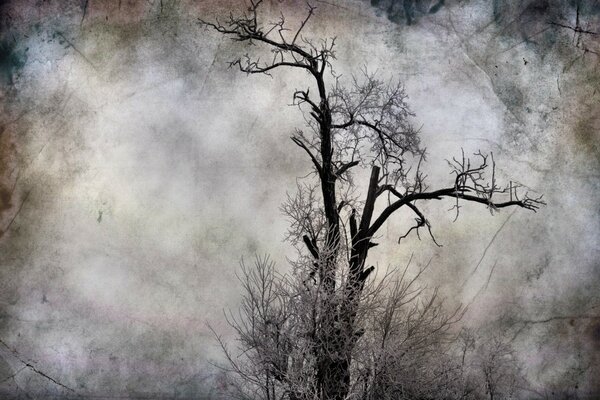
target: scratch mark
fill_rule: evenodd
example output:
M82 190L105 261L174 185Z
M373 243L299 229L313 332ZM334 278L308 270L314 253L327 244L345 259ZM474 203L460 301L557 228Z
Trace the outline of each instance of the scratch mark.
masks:
M465 280L463 283L463 286L466 285L467 281L473 276L481 264L486 255L488 251L491 247L497 237L504 227L515 213L518 209L514 209L495 233L486 247L481 257L473 270ZM493 268L492 271L493 273Z
M476 58L470 55L468 49L468 45L463 37L459 33L450 14L449 15L448 19L454 33L459 41L462 52L469 61L481 72L486 76L489 83L493 92L501 103L505 106L506 110L512 115L512 117L522 125L523 125L523 121L516 115L512 109L498 94L496 86L494 80L490 74L480 63Z
M488 287L492 277L493 273L498 262L497 260L495 261L491 269L487 280L484 288L483 289L484 291L487 290Z
M577 33L581 33L593 35L597 35L598 34L597 32L585 30L578 26L578 22L576 27L573 27L566 25L554 22L550 22L549 24L553 25L572 30Z
M487 280L485 285L481 287L478 291L469 302L466 307L468 309L473 303L477 297L487 289L492 277L493 273L498 262L498 260L496 260L493 265L488 276Z
M38 369L31 363L22 359L20 355L16 350L7 345L4 341L0 339L0 343L8 350L12 353L15 358L24 365L24 367L28 368L37 374L41 376L54 383L54 384L74 393L78 393L75 390L61 383Z
M17 375L22 371L28 367L26 366L24 366L22 367L11 375L0 381L0 383L3 383L10 379L14 378Z
M57 35L61 37L72 49L84 59L87 63L91 65L94 70L97 70L97 68L80 50L69 40L60 32L56 31Z
M82 26L87 13L88 5L89 0L85 0L83 7L83 12L82 17L80 22L80 26Z
M30 193L30 191L28 191L25 195L17 211L13 216L11 220L6 227L1 233L0 231L0 236L9 231L9 230L16 218L22 210L23 206L28 198Z
M541 324L548 323L556 321L568 320L583 319L600 319L600 315L587 315L578 315L568 316L570 315L562 316L554 316L543 319L533 320L520 320L519 323L526 324Z
M531 39L545 32L551 28L547 27L529 36L513 45L509 46L509 47L498 52L490 55L488 58L493 56L497 56L504 53L509 51L524 43L528 42Z

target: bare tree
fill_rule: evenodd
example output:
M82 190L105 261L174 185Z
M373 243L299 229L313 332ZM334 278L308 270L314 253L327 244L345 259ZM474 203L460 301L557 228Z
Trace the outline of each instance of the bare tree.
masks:
M418 283L420 275L427 267L419 269L416 274L408 276L408 264L403 271L389 271L380 281L368 280L361 292L356 313L354 336L360 337L352 351L353 364L348 391L349 398L371 399L460 398L454 394L463 392L460 379L461 365L452 359L451 347L455 336L450 330L462 316L463 309L459 307L450 312L446 312L436 289L429 290ZM228 363L222 367L229 375L230 394L243 399L322 399L322 393L318 385L318 365L321 351L336 351L336 344L324 349L317 340L322 319L321 298L324 293L317 285L307 284L305 271L309 266L296 264L297 269L286 275L277 273L274 264L267 258L257 258L253 267L242 264L240 279L243 287L242 303L239 312L226 314L229 324L234 328L238 342L237 348L231 348L217 334ZM348 332L337 332L342 336Z
M522 379L520 375L518 364L515 359L515 353L510 342L498 335L494 335L479 348L478 360L477 364L483 376L483 380L485 385L485 393L490 400L506 399L513 398L519 387Z
M394 274L378 283L384 289L377 291L376 301L377 307L367 307L359 321L367 328L364 338L357 344L369 357L362 357L360 352L354 355L353 360L356 364L364 366L356 368L356 374L362 374L361 380L365 383L361 389L361 399L413 399L417 398L430 399L451 397L444 394L457 392L457 375L460 366L450 359L450 347L455 335L449 330L461 319L463 309L459 307L450 312L446 311L436 289L428 290L417 283L421 274L427 267L420 269L413 277L407 278L408 265L401 274Z
M259 45L272 52L268 62L247 54L231 61L230 65L248 74L269 74L281 68L303 71L310 77L306 88L296 90L292 95L293 101L305 115L306 126L292 134L291 141L306 153L312 163L313 181L307 184L301 183L297 194L283 206L283 212L292 220L288 238L295 244L305 246L297 265L307 273L301 280L311 295L304 300L317 302L309 311L312 329L307 339L313 359L310 364L314 371L314 399L345 399L356 382L352 368L357 343L364 335L359 320L366 282L374 268L366 263L370 249L375 246L373 238L390 217L402 209L410 209L415 215L414 225L399 237L399 241L414 231L418 236L424 228L435 242L430 223L421 208L423 202L448 198L454 201L453 209L458 218L461 202L479 203L493 210L514 206L535 211L544 201L520 193L522 186L513 182L501 187L496 179L494 157L479 152L472 158L463 155L448 162L454 177L446 187L431 190L421 169L425 156L417 131L409 121L413 114L407 103L407 96L401 82L385 82L365 69L348 81L343 81L333 70L332 63L335 59L335 38L314 40L303 35L316 9L309 5L305 18L297 22L296 29L290 29L284 16L273 22L262 22L259 13L263 0L250 0L250 6L240 15L231 14L226 21L200 21L202 25L249 45ZM353 170L360 167L371 169L365 195L357 194L359 186L354 181ZM414 312L434 315L433 321L444 325L444 320L438 320L434 304ZM289 301L299 293L287 293L276 301ZM376 202L385 203L381 212L376 212ZM292 391L281 394L290 398L298 395ZM270 374L275 379L278 372L274 371ZM293 363L288 355L288 366Z
M461 375L464 381L463 388L475 398L492 400L521 398L518 395L523 395L525 391L534 392L529 388L516 354L513 344L515 337L509 330L495 324L487 329L481 329L477 332L471 329L463 328L455 345L460 356L462 366Z

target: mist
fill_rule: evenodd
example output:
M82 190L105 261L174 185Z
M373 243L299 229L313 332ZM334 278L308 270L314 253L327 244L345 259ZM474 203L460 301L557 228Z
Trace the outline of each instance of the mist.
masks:
M296 251L284 239L289 223L279 210L287 194L295 191L296 179L309 173L310 161L289 139L295 127L303 125L302 115L291 105L294 90L305 85L305 74L286 71L268 76L246 76L227 63L249 49L199 25L197 19L212 19L244 7L238 2L147 1L89 2L10 1L1 6L0 81L2 103L0 145L0 392L4 396L137 398L210 398L218 394L220 374L212 364L223 360L209 325L225 338L234 339L222 311L238 307L241 289L236 277L240 261L268 253L283 272ZM480 150L493 152L499 178L522 183L533 193L543 194L547 205L534 214L521 209L491 212L484 207L464 205L456 223L452 200L425 206L440 248L425 235L398 240L410 222L408 214L394 217L385 227L373 255L378 273L389 266L432 263L423 279L440 290L451 304L469 304L463 323L468 326L518 329L515 344L528 377L538 389L578 387L580 396L598 395L600 340L599 255L600 100L599 42L594 32L600 21L600 6L592 1L559 2L419 1L357 1L316 1L315 17L307 29L313 37L338 37L336 72L347 78L365 67L385 78L403 81L428 158L424 168L432 187L453 182L446 160ZM293 19L305 13L305 3L271 2L270 10L281 8Z

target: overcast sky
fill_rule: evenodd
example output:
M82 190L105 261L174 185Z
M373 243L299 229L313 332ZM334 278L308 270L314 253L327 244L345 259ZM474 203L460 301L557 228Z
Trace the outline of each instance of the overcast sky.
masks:
M288 225L278 208L299 177L309 172L309 162L288 138L302 120L296 108L290 107L292 90L306 86L304 74L287 72L250 77L226 67L229 60L249 50L199 26L196 19L223 16L241 7L238 2L139 1L36 2L13 1L2 6L0 180L0 393L15 393L23 389L64 394L66 390L27 369L7 380L27 362L80 393L114 396L136 393L173 395L205 393L214 385L210 361L220 356L206 323L227 335L222 309L236 307L240 290L234 275L241 259L269 253L283 270L292 248L283 240ZM338 36L337 71L347 76L365 66L384 77L403 80L429 157L425 168L432 188L452 181L445 159L479 150L493 151L500 178L520 182L544 197L548 205L535 214L525 210L507 210L492 214L485 207L465 206L457 222L448 210L453 203L430 203L426 208L441 249L426 238L411 237L397 244L410 215L401 214L384 228L380 246L371 251L378 268L405 264L412 254L418 264L433 259L427 282L439 286L450 302L472 303L464 323L475 327L509 317L523 326L518 341L523 364L537 385L563 381L569 372L587 368L582 384L594 391L590 377L600 375L600 274L599 270L600 84L598 35L574 32L578 2L582 30L598 30L600 5L592 1L445 1L434 14L435 1L416 0L409 11L392 1L316 1L317 12L306 33L314 37ZM285 2L280 5L293 21L306 10L303 2Z

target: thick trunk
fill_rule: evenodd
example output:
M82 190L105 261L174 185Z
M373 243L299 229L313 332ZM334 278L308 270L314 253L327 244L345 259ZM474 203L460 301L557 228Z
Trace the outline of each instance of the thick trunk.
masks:
M324 248L320 250L319 259L320 263L319 276L323 289L322 298L320 304L321 317L320 332L317 338L317 379L320 396L323 400L342 399L348 391L349 381L347 374L349 367L349 360L341 359L342 353L338 350L343 346L339 329L336 324L338 309L335 298L335 277L340 239L339 214L337 209L336 188L336 179L332 157L331 122L331 115L324 91L324 87L320 83L319 87L321 95L321 114L322 118L320 126L322 168L320 174L321 185L325 215L327 222L327 229Z
M359 337L356 332L355 322L361 293L368 273L365 273L364 267L370 245L370 239L367 234L374 208L379 174L379 168L374 165L372 172L365 206L359 227L352 239L349 279L344 290L344 295L340 304L335 304L331 298L324 307L327 312L324 316L323 332L318 364L319 384L321 396L324 400L343 400L347 396L350 386L350 371L352 359L352 351ZM325 268L335 272L335 265L329 265ZM352 220L351 225L355 227L356 223ZM337 217L337 209L333 208ZM337 250L338 243L335 244Z
M336 173L333 162L332 121L323 79L315 65L313 72L319 90L320 100L320 153L322 162L320 176L325 216L327 221L327 230L324 248L319 251L319 279L324 290L320 304L321 317L320 332L317 338L317 380L320 397L324 400L342 400L347 396L350 386L350 371L352 359L352 351L357 339L355 322L361 290L368 273L363 270L370 245L370 239L367 235L374 208L380 167L373 166L367 197L360 224L356 227L355 215L352 216L353 231L349 276L341 301L336 298L335 282L340 241L340 232L339 215L336 196Z

